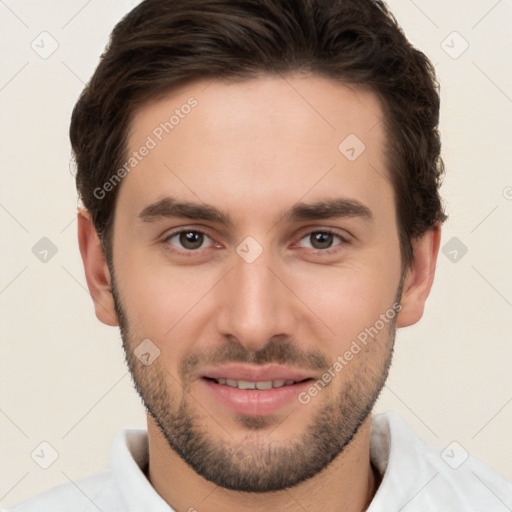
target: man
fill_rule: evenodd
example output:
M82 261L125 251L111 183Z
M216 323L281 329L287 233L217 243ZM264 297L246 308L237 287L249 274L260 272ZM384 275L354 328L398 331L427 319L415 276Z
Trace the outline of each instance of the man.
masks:
M444 215L438 191L443 172L438 129L439 101L434 69L426 57L410 45L383 3L371 0L146 0L116 25L104 56L73 112L70 135L77 162L77 185L84 207L78 214L78 238L87 281L99 321L120 328L128 366L148 413L148 431L125 430L114 439L111 468L81 481L60 486L15 507L14 511L44 510L216 511L506 511L512 508L512 485L481 462L470 458L455 472L441 459L438 449L424 446L397 414L370 415L389 372L396 328L418 323L432 285Z

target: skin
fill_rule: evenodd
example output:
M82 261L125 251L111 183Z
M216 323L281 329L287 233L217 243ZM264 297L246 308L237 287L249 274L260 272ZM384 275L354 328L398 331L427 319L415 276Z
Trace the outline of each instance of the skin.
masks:
M371 417L368 413L384 383L391 358L395 329L414 324L420 319L433 281L441 230L437 224L413 243L414 262L402 273L394 195L384 157L386 143L381 106L373 93L310 75L267 76L236 83L218 81L190 83L140 108L133 120L127 149L136 151L159 124L193 95L199 103L120 183L114 219L113 257L110 269L87 210L78 213L79 244L89 288L100 322L121 328L128 363L147 409L150 461L148 477L155 490L178 512L196 509L202 512L252 510L362 511L368 507L380 483L372 467L369 452ZM238 414L214 400L200 378L201 370L222 361L275 361L280 354L289 368L306 369L316 379L349 349L353 340L399 300L402 310L305 406L295 399L271 415L250 416ZM168 195L181 200L212 205L230 215L234 223L231 229L217 222L161 217L146 223L138 216L144 208ZM372 220L357 216L289 222L281 216L299 201L307 203L341 197L357 200L371 210ZM177 236L168 237L179 228L204 231L207 235L199 250L187 252ZM200 451L205 467L192 468L172 445L186 451L201 441L210 448L209 459ZM352 132L367 146L355 161L349 161L337 147ZM147 367L132 355L143 339L150 339L161 354ZM235 249L250 235L264 250L251 264L241 258ZM327 249L317 246L310 235L329 228L336 233ZM260 492L242 492L221 484L225 483L260 486ZM288 487L268 492L268 487L280 473ZM313 441L311 432L328 442ZM307 468L315 466L314 475L306 475ZM281 468L270 480L272 468ZM268 452L270 459L265 461L260 454ZM312 361L321 362L315 370Z

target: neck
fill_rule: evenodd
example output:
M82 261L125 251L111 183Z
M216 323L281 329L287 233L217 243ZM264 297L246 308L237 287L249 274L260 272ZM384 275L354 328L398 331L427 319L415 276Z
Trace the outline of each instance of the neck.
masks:
M248 493L229 490L219 487L203 478L185 463L170 447L153 419L148 414L149 462L148 479L161 497L177 512L238 512L242 509L251 512L266 510L279 510L285 512L362 512L369 506L378 487L378 473L374 471L370 462L370 438L371 416L367 418L345 450L325 469L313 477L291 488L269 493Z

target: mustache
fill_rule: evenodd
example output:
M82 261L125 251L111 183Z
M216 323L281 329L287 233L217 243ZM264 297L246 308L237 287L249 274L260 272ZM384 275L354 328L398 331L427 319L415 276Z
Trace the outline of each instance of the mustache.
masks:
M179 373L184 382L190 379L192 374L203 366L216 366L234 362L261 365L272 363L291 366L301 369L317 371L325 371L330 367L327 359L320 351L308 351L300 349L297 344L289 340L279 340L275 337L263 349L256 351L248 351L237 340L228 340L224 345L188 355L180 362Z

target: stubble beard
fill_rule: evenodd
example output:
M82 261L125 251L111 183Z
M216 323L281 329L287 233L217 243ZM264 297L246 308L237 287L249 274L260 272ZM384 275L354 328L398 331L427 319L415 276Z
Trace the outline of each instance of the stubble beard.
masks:
M212 420L192 396L187 382L181 389L158 357L150 366L144 366L132 353L141 340L132 333L111 272L113 294L126 360L136 389L144 405L172 449L197 473L220 487L242 492L265 493L295 486L321 472L347 447L369 415L386 381L391 363L396 330L396 318L391 319L387 325L333 380L342 379L343 385L336 398L317 409L300 438L282 443L272 442L272 433L277 427L275 417L238 415L238 423L248 431L243 441L236 443L228 433L221 439L212 436L204 419ZM257 357L247 352L246 361L283 362L267 354L278 354L285 345L271 341ZM234 360L240 361L243 347L237 345ZM322 390L312 401L322 399ZM401 294L401 285L396 298L398 304ZM170 390L168 383L174 384L175 389ZM307 407L297 401L296 407ZM225 347L224 358L230 349Z

